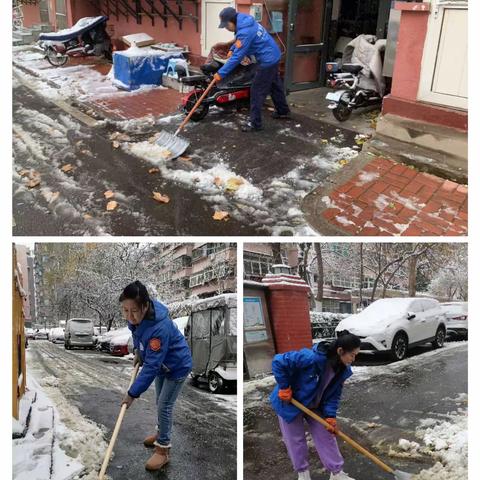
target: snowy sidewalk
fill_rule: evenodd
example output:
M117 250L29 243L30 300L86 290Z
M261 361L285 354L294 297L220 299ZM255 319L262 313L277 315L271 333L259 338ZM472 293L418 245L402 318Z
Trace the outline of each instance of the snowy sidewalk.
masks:
M60 419L56 407L32 376L27 375L27 391L21 402L21 410L20 421L13 419L13 429L14 435L25 435L13 440L13 479L18 480L64 480L72 478L82 472L84 468L82 464L67 454L61 446L63 441L72 435Z
M156 117L176 112L181 102L182 94L175 90L159 86L149 86L129 92L119 89L112 84L112 65L104 60L95 59L91 57L81 58L71 58L63 67L54 67L50 65L39 50L32 47L20 47L13 50L13 64L16 69L33 76L42 81L42 90L50 95L70 99L73 105L77 106L90 115L116 121L142 118L152 115Z
M330 186L326 188L322 186L313 191L304 199L303 209L311 226L321 233L334 235L395 236L467 236L468 200L468 187L464 185L429 174L421 172L414 168L383 157L370 157L371 159L346 175L329 180Z

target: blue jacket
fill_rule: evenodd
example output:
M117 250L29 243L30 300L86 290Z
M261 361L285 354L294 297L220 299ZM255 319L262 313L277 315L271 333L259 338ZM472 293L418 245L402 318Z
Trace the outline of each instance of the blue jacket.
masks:
M254 55L260 68L271 66L278 63L281 58L281 51L271 35L267 32L263 26L256 22L252 16L240 13L237 16L237 27L235 41L230 50L234 53L225 64L218 72L223 79L230 74L240 63L245 56Z
M168 310L166 306L157 301L152 302L154 313L153 318L144 318L138 327L128 323L128 327L132 332L134 347L138 351L143 362L143 366L137 378L129 390L129 395L136 398L147 390L157 375L163 375L170 379L178 379L187 376L192 368L192 360L191 353L185 338L169 317Z
M308 407L314 400L327 364L327 357L325 345L317 344L311 349L305 349L275 355L272 364L272 368L277 384L269 398L276 413L290 424L301 412L298 408L288 402L284 402L278 398L279 389L284 389L290 386L293 391L293 397L302 404ZM335 418L342 393L343 383L353 374L349 365L339 376L335 376L324 392L319 407L320 415L326 418Z

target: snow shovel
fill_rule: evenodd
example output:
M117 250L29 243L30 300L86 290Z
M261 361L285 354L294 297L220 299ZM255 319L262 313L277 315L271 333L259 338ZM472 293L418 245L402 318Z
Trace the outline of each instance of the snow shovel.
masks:
M104 480L104 478L110 459L120 428L122 422L127 409L127 404L122 404L119 416L115 425L110 442L105 455L99 475L97 480ZM137 376L140 365L141 364L137 363L134 368L127 391L128 391L131 386L135 380Z
M216 80L214 78L204 92L173 135L171 133L164 131L160 132L159 137L155 143L164 149L168 152L168 159L172 160L182 155L189 146L190 142L184 138L178 137L178 135L189 121L194 113L208 94L215 84Z
M381 460L345 434L339 430L335 434L362 454L371 460L386 472L392 474L396 480L409 480L413 477L411 474L397 470L395 470L386 464ZM330 428L330 425L322 418L296 400L292 398L291 403L305 413L320 423L326 428Z

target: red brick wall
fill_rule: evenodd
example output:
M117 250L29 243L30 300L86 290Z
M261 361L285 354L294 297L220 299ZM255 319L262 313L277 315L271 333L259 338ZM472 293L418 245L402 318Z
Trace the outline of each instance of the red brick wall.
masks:
M312 342L308 294L308 288L302 286L284 285L274 284L269 286L269 309L270 317L277 353L282 353L293 350L298 350L305 347L311 348Z

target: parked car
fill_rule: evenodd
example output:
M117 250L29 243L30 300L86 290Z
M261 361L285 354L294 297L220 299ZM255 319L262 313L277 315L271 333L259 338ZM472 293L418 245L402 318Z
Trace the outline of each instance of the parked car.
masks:
M120 337L127 335L131 335L131 333L127 326L119 329L113 329L98 337L97 346L98 349L105 352L111 353L111 346L112 340L116 337Z
M107 327L105 326L101 326L103 327L94 327L94 340L95 346L98 342L98 339L107 332Z
M94 322L92 319L80 318L74 318L67 321L65 329L65 349L79 348L92 349L95 347L93 336L94 332Z
M65 336L64 335L64 328L60 327L56 327L58 328L52 328L49 333L49 340L53 343L64 343Z
M455 338L468 338L468 302L449 302L440 304L442 310L446 317L447 334Z
M217 393L230 385L236 385L236 369L237 351L236 347L237 331L237 294L225 294L201 300L194 304L185 329L185 336L191 350L193 362L192 375L194 382L201 380L207 380L209 389L212 393Z
M35 329L33 336L33 339L38 340L48 340L48 331L45 329Z
M405 358L408 349L414 346L431 342L434 348L441 348L444 344L446 333L446 320L438 301L431 298L388 298L375 301L358 314L352 315L341 321L337 327L336 332L347 330L361 338L361 351L376 352L389 352L394 360L401 360Z
M35 337L35 333L33 329L31 328L25 328L25 337L28 339L34 339Z
M110 343L109 350L112 355L121 356L130 354L128 345L131 337L132 339L131 331L127 328L123 328L116 331L116 334L112 335L110 339Z

